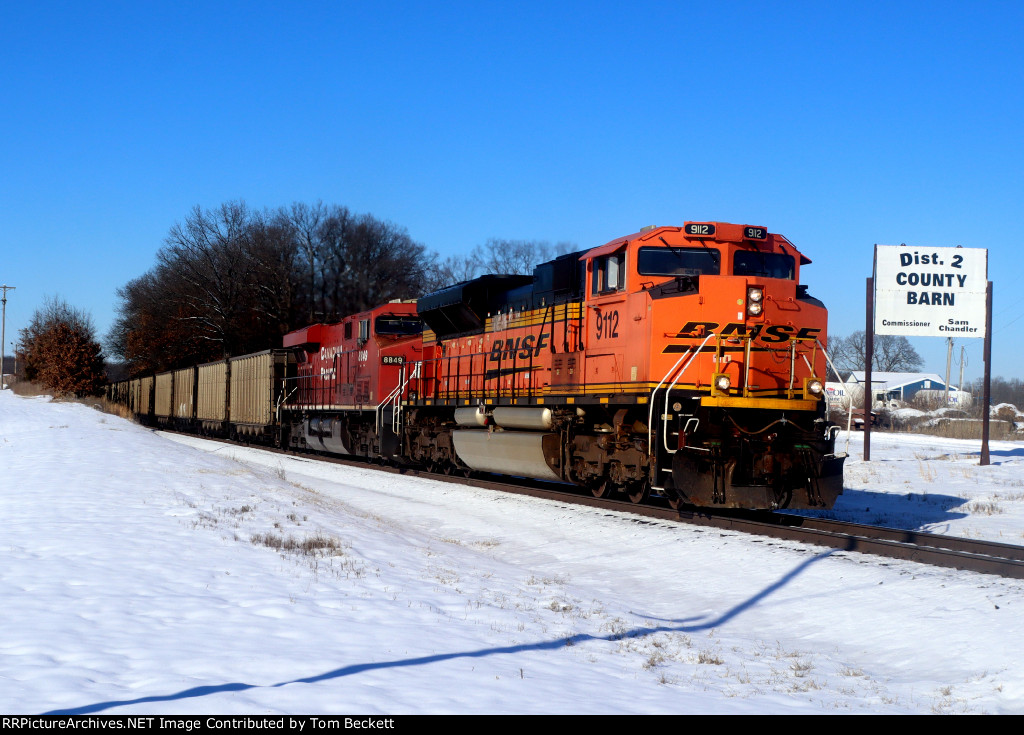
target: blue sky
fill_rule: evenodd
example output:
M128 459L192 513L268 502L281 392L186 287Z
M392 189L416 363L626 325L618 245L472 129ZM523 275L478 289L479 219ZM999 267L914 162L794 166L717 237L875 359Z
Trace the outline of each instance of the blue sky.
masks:
M846 334L864 326L864 293L875 243L989 248L990 276L995 288L994 375L1022 376L1024 257L1020 256L1024 181L1024 3L983 3L543 3L524 0L515 3L261 2L4 3L0 39L0 282L16 286L7 303L7 347L47 294L89 310L102 334L113 320L117 288L150 268L169 228L193 208L241 199L257 209L320 199L401 224L417 240L442 254L463 253L491 237L597 245L646 225L718 220L764 225L787 236L815 262L803 272L811 290L831 307L831 331ZM913 340L931 372L945 372L945 341ZM968 378L982 375L982 340L957 340L968 348Z

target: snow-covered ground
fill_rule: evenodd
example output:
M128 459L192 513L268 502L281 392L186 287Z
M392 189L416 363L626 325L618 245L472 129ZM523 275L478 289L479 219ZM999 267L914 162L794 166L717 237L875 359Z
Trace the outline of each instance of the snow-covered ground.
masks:
M698 713L965 712L1024 713L1024 583L699 528L335 465L157 433L81 405L0 394L0 711L7 713ZM860 436L851 437L846 488L834 516L1024 544L1024 443L993 442L991 467L977 466L978 443L875 433L870 464L861 461Z

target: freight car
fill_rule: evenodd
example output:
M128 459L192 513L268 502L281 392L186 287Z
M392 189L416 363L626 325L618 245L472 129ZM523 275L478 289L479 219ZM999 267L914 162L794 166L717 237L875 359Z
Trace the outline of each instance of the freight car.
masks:
M387 304L330 325L316 324L285 335L280 370L261 376L261 405L274 407L251 423L239 422L229 398L223 430L234 434L244 424L285 447L390 460L448 472L490 472L582 485L601 498L620 493L639 503L655 492L678 505L757 508L829 508L842 491L843 455L834 452L836 428L825 418L826 309L799 283L801 268L810 262L785 238L762 227L716 222L689 222L680 227L654 227L537 266L532 276L486 275L411 301ZM158 388L156 416L169 411Z
M284 396L286 375L295 373L295 356L290 350L274 349L111 384L107 390L107 398L112 402L126 405L143 423L213 436L277 444L280 440L280 403Z

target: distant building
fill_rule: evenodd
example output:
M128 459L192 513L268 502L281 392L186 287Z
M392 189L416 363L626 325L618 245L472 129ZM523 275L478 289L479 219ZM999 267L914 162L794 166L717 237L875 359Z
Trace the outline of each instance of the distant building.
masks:
M912 401L920 392L927 391L926 396L933 397L940 392L945 396L946 386L945 382L938 374L886 372L872 372L872 394L875 403L888 403L894 401L905 403ZM862 396L865 378L865 371L853 371L846 382L847 393ZM950 393L960 395L954 387Z

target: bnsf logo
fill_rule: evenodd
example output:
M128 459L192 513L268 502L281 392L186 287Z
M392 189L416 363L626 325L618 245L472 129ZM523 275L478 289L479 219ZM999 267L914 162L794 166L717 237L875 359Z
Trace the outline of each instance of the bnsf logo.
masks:
M489 361L500 362L498 361L515 359L526 360L530 359L531 354L535 357L539 357L543 348L548 346L551 333L543 332L538 338L533 335L528 335L521 338L502 340L494 340L489 355Z
M807 339L816 338L822 328L798 328L787 325L754 325L748 330L746 325L739 323L728 323L718 332L721 323L692 321L684 324L676 338L705 336L711 332L715 332L724 337L734 335L747 336L765 343L779 343L788 341L792 339Z

